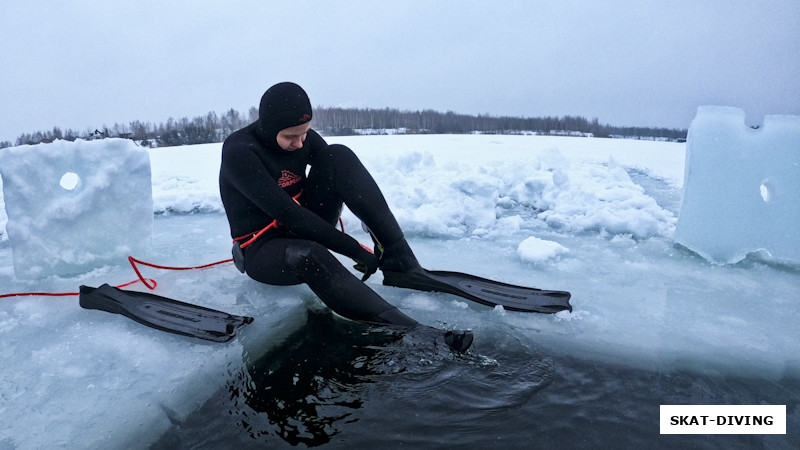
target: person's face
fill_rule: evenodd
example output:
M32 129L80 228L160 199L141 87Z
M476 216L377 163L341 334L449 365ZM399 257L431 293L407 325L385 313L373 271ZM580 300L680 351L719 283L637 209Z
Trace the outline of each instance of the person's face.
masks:
M278 144L283 150L292 151L302 148L304 142L306 138L307 133L310 128L310 123L311 122L299 125L281 130L277 135L276 140Z

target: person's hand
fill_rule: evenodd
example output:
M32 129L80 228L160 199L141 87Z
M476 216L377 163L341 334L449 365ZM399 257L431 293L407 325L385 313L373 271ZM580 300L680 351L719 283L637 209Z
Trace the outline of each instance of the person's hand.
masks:
M353 259L358 263L353 267L357 270L364 273L361 281L365 281L378 270L380 259L371 252L366 249L364 249L358 257Z

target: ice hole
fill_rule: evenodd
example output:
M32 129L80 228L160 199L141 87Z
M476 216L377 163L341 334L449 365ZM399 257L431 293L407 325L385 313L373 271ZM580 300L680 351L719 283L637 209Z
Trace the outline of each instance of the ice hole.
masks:
M772 195L771 190L768 184L763 182L760 186L760 193L763 200L766 203L770 202Z
M76 173L72 172L67 172L61 177L60 182L60 186L64 189L70 191L75 190L80 182L80 177Z

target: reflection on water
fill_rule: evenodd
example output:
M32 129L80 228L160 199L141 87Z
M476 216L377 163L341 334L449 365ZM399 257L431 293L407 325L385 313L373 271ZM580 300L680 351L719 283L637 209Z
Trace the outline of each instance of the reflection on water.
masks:
M604 448L701 449L800 448L797 426L800 421L800 377L795 369L777 380L685 371L653 371L564 356L541 356L513 337L514 330L477 329L474 347L466 356L455 356L436 341L437 334L423 331L408 334L346 321L327 315L310 314L307 324L266 355L231 369L226 386L188 418L173 417L174 426L152 448L288 448L292 447L357 448ZM787 404L787 435L659 435L659 407L664 404Z
M197 412L169 432L154 448L215 444L236 447L315 446L358 441L371 445L382 441L382 436L391 429L395 438L414 439L433 429L445 443L462 433L466 421L481 421L481 416L515 408L528 401L552 380L554 369L550 359L536 356L510 336L479 335L473 349L464 355L453 355L443 341L441 331L423 327L408 331L362 324L336 318L328 313L310 313L306 324L269 352L232 373L226 389L211 399Z
M373 371L369 361L375 358L381 346L401 338L399 334L371 332L362 326L310 313L308 324L288 338L282 346L277 347L257 360L248 362L246 372L229 384L231 396L236 402L231 414L238 416L238 423L256 441L274 434L293 446L302 443L311 446L327 443L339 431L340 424L353 420L353 412L363 406L361 395L366 389Z
M310 314L308 323L288 339L286 343L247 365L247 370L228 385L235 407L230 412L253 440L269 441L275 435L291 445L315 446L327 443L344 429L361 421L365 427L371 421L365 403L377 395L393 397L400 411L418 415L420 399L435 399L435 403L445 403L448 409L462 407L485 409L505 408L526 400L550 379L552 365L544 363L539 370L531 370L530 358L525 358L522 368L502 367L497 360L481 356L476 352L460 355L452 354L444 343L440 331L425 327L408 331L382 327L374 327L335 318L328 314ZM514 383L514 389L508 389L508 383ZM503 383L503 389L497 390L498 383Z

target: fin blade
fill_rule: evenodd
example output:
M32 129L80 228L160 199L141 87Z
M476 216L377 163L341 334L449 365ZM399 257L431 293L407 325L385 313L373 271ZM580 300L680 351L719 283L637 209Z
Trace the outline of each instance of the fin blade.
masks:
M554 313L564 310L572 311L572 307L569 303L571 296L570 292L546 290L508 284L460 272L438 271L429 271L422 268L417 268L404 273L387 271L383 271L385 285L428 291L444 292L456 295L489 306L502 306L508 310L526 312Z
M95 309L125 316L142 324L159 330L216 342L226 342L234 338L238 329L252 322L252 317L232 315L224 312L183 302L149 293L122 290L105 284L97 288L81 286L79 301L83 309Z

